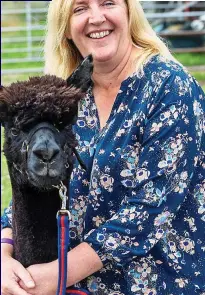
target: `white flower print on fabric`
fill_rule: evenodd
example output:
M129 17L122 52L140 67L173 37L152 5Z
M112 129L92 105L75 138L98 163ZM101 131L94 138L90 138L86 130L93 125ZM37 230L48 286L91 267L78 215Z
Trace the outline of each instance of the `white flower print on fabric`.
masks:
M193 241L188 238L185 239L181 241L180 242L180 246L182 250L190 254L194 254L195 253L194 248L195 248L195 244L194 241Z
M156 283L158 275L155 272L157 268L152 256L149 256L149 258L142 258L137 262L133 262L130 264L130 268L128 270L128 276L131 286L131 291L135 294L143 295L146 294L156 294Z
M70 227L70 231L69 233L71 238L74 239L77 237L81 239L82 239L82 235L84 228L83 224L84 222L84 216L86 212L87 208L87 203L86 199L87 199L85 196L81 195L80 197L79 195L78 202L76 199L72 205L71 216Z
M105 218L103 217L97 216L92 218L93 222L97 228L98 227L105 221Z
M199 203L198 212L200 216L201 220L205 222L205 180L203 180L203 182L201 184L197 185L197 186L194 192L194 196L197 201L198 205Z
M188 280L187 279L179 278L180 279L176 279L175 281L178 285L180 288L184 288L186 285L187 283L188 285Z
M114 191L113 190L113 188L114 178L110 177L110 175L106 174L102 174L100 178L100 183L103 188L110 192Z
M82 104L80 104L80 107L78 117L77 124L80 128L84 128L87 127L92 128L96 127L97 122L96 113L97 110L95 105L90 103L91 91L91 89L90 88Z
M182 96L186 94L186 93L190 93L191 95L191 89L189 79L183 80L182 80L180 76L176 76L175 81L174 80L176 87L177 85L178 89L179 96Z
M169 221L170 216L171 218L171 213L168 211L166 211L162 213L157 216L154 221L154 225L157 226L163 225L164 223L168 223Z
M120 152L121 154L121 160L122 158L124 164L123 165L125 169L122 170L120 174L122 176L123 180L122 179L122 184L127 187L135 187L136 185L137 180L140 181L147 178L147 174L150 172L145 170L141 169L141 171L137 171L137 166L139 153L140 149L140 145L137 144L132 147L133 146L128 146Z

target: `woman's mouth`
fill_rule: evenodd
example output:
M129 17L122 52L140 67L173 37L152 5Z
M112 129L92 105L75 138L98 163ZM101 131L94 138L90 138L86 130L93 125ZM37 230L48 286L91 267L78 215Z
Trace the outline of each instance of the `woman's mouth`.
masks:
M110 30L105 30L107 31L93 32L87 35L89 38L94 39L101 39L111 34L112 31Z

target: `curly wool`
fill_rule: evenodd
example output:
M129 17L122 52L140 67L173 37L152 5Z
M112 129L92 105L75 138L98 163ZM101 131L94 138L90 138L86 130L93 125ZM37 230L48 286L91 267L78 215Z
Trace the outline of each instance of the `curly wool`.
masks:
M69 124L76 112L76 101L79 101L83 95L82 91L74 87L68 87L66 81L55 76L50 75L46 75L41 77L33 77L26 81L14 83L7 87L3 88L3 92L0 93L1 98L1 102L4 101L9 104L8 121L14 123L17 128L21 129L24 124L28 124L32 121L36 121L47 120L53 122L58 125L62 125Z

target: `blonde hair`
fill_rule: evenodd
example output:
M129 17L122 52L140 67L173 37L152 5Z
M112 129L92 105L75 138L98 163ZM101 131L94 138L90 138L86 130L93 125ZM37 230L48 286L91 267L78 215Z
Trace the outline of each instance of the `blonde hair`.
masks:
M82 59L82 56L72 41L67 39L66 35L69 33L69 24L71 15L72 7L74 0L51 0L49 7L47 21L47 33L45 41L45 73L53 74L62 78L66 79L74 70L78 66ZM136 65L136 69L139 69L143 71L143 66L153 55L159 54L167 59L176 61L165 44L156 34L150 25L139 2L135 0L125 0L128 8L129 22L129 28L133 44L143 49L141 55L137 58Z
M71 40L68 40L66 36L69 32L69 24L73 2L75 0L51 0L48 10L47 23L47 32L45 40L44 52L45 58L45 73L52 74L65 79L69 76L78 65L82 59L80 53Z

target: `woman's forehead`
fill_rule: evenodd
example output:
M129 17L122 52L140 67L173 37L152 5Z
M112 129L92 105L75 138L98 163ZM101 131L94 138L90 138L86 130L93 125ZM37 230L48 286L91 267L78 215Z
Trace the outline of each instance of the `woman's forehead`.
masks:
M75 4L87 3L91 0L73 0L74 5Z
M76 4L81 4L90 2L90 0L73 0L73 3ZM93 1L99 2L102 0L95 0Z
M92 2L99 2L99 3L103 1L104 0L73 0L73 4L80 4Z

